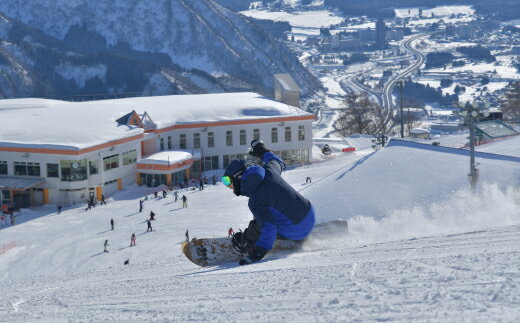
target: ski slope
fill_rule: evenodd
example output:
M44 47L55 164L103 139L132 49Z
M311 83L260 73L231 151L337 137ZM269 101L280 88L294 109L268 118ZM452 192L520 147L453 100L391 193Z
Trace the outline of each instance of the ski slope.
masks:
M188 197L188 208L183 209L170 193L166 199L145 200L143 213L138 213L138 198L154 193L148 188L134 187L109 198L106 204L85 212L85 206L70 207L57 216L54 206L22 211L21 224L0 230L0 246L16 240L16 247L0 255L0 322L124 321L203 322L330 322L371 321L516 322L520 316L520 215L517 210L520 199L520 160L482 153L476 156L480 171L479 192L474 195L468 192L467 170L469 159L464 151L396 140L387 147L378 151L366 149L354 153L336 154L328 160L284 172L284 178L311 201L316 209L318 223L338 219L349 219L349 231L318 241L311 238L300 253L268 255L262 262L243 267L234 264L218 267L199 268L183 257L179 248L187 228L192 237L225 236L228 228L243 229L251 218L246 198L236 196L221 184L207 186L205 190L180 192ZM156 221L151 221L155 231L146 233L146 219L152 209L156 215ZM137 234L137 247L129 247L130 234ZM105 239L109 241L108 253L102 252ZM304 185L306 176L312 177L312 184ZM110 218L115 220L115 230L110 230ZM130 265L122 265L127 258Z

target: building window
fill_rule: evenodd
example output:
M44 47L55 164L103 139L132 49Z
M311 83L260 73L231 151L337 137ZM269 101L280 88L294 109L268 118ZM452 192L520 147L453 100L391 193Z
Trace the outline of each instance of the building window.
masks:
M137 159L137 153L135 149L127 152L125 152L123 154L123 165L127 165L131 164L136 163Z
M57 164L47 164L47 177L54 177L58 178L59 176L59 165Z
M180 134L179 143L180 149L185 149L187 148L186 139L186 134Z
M209 148L214 147L215 144L214 139L214 133L212 132L208 132L208 146Z
M167 139L167 144L168 150L172 150L173 149L172 136L168 136Z
M164 138L160 138L160 151L164 151Z
M234 159L243 159L243 155L236 154L234 155L223 155L223 167L225 170Z
M226 146L232 146L233 144L233 140L232 131L226 131Z
M278 130L275 126L273 129L272 127L271 134L271 142L273 143L277 143L278 141Z
M218 156L205 156L204 159L204 171L213 170L219 169Z
M7 175L8 173L8 166L6 161L0 161L0 175Z
M14 175L28 176L27 175L27 163L25 162L14 162Z
M305 139L305 130L303 125L299 125L301 126L298 126L298 140L300 141L304 141Z
M41 176L40 169L40 164L38 163L27 163L28 176L35 176L39 177Z
M60 160L61 176L61 181L81 181L87 179L87 159L81 160Z
M253 129L253 140L256 139L260 139L260 129Z
M285 128L285 140L286 142L290 142L292 139L291 132L291 128L292 127L288 126L286 127Z
M103 158L103 163L104 171L106 171L120 167L119 166L119 155L117 154L115 155L108 156Z
M40 164L38 163L22 162L14 162L14 167L15 175L24 176L35 176L39 177L40 175Z
M90 160L89 163L89 174L92 175L97 174L99 171L99 161L97 160Z
M194 148L196 149L200 149L201 145L200 137L200 133L194 133L193 137L194 143Z
M247 143L246 134L246 130L240 130L240 145L246 145Z

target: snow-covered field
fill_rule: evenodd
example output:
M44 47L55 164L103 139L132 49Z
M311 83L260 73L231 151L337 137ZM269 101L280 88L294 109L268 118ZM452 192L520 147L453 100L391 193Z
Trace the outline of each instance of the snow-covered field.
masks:
M349 230L319 241L310 239L301 253L270 255L259 263L243 267L232 264L218 267L198 268L181 255L180 244L188 228L192 237L224 236L228 228L244 228L250 218L246 198L234 196L229 189L220 184L210 185L203 191L185 191L189 207L184 209L172 198L146 200L143 214L138 212L138 199L145 194L150 197L151 189L134 187L111 197L107 204L85 212L84 206L71 207L58 215L52 206L23 211L19 221L25 217L34 219L0 231L0 246L16 240L16 247L0 255L0 322L120 321L229 322L282 322L399 321L428 321L515 322L520 316L520 250L520 217L518 211L520 200L520 159L490 155L477 155L480 171L480 193L473 195L468 192L467 169L469 162L467 152L394 140L390 146L376 152L367 148L354 153L338 153L325 161L287 171L284 178L311 201L316 208L318 222L348 218ZM146 233L145 220L152 209L158 219L152 222L155 231ZM137 247L129 247L130 234L137 234ZM104 239L109 241L108 253L103 252ZM115 230L110 230L109 220L115 220ZM312 177L312 184L304 184L306 176ZM346 138L353 143L364 138ZM127 258L131 264L122 265Z

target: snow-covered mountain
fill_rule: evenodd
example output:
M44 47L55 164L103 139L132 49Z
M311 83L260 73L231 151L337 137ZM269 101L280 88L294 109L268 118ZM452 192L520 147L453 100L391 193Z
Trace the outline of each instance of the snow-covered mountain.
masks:
M320 87L319 82L302 66L298 60L282 42L251 19L230 11L211 0L105 1L70 0L36 1L14 0L0 2L0 40L4 40L0 47L0 83L8 84L0 95L7 97L30 93L54 95L64 94L59 89L77 87L72 93L93 93L104 90L115 92L142 92L146 94L193 93L234 90L238 88L247 88L269 95L274 87L272 77L273 73L290 73L301 87L305 96Z

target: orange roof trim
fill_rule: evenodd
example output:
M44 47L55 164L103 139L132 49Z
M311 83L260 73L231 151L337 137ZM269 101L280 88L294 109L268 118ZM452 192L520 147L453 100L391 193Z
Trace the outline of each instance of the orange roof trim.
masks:
M187 166L191 166L193 163L193 159L192 159L181 162L169 165L153 164L145 164L141 163L137 165L137 169L142 170L146 170L167 171L173 171L173 170Z
M139 135L112 141L102 144L78 150L58 149L34 148L12 147L0 147L0 151L11 152L22 152L33 153L50 154L69 155L73 155L75 156L80 155L94 151L111 147L117 145L141 139L145 136L143 134L139 134Z

